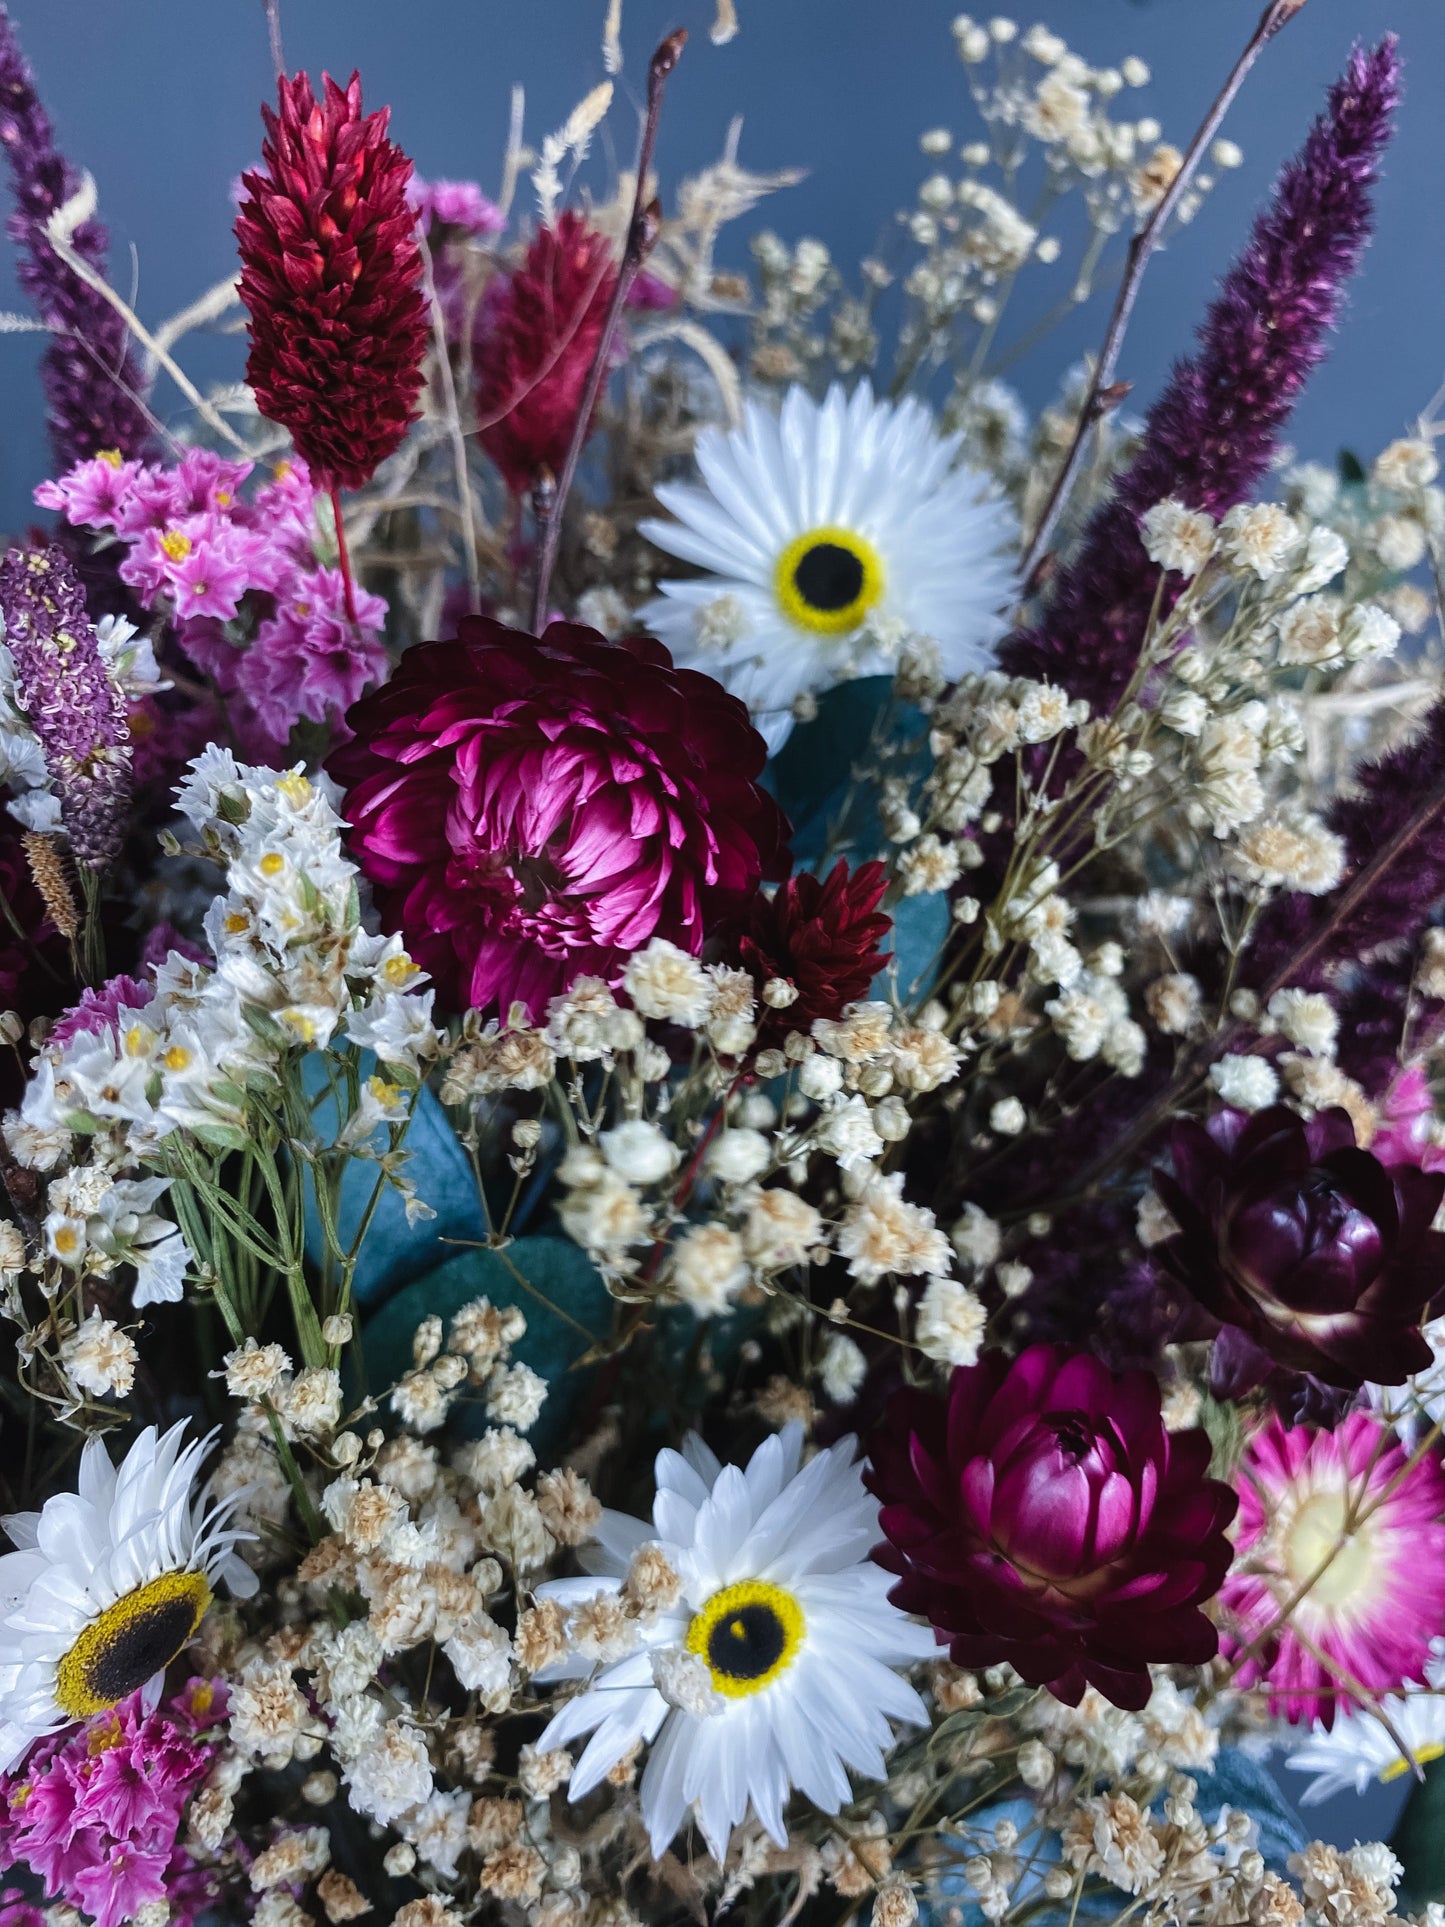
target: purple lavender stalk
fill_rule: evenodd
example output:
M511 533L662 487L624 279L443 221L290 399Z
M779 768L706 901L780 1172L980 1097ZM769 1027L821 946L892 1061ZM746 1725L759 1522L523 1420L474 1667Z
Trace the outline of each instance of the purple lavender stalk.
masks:
M149 420L133 396L144 393L145 383L129 351L126 325L113 308L62 264L45 237L45 222L79 188L80 176L56 149L53 132L6 10L0 5L0 139L9 157L16 208L7 229L21 251L18 279L53 334L40 365L52 445L58 473L104 449L115 448L128 457L142 455L150 440ZM108 239L104 226L92 219L80 225L71 238L75 250L100 273L106 270Z
M1345 285L1358 264L1372 226L1372 190L1398 98L1399 64L1393 35L1371 51L1357 47L1299 155L1281 173L1271 204L1257 220L1249 246L1227 276L1200 332L1198 354L1176 365L1169 384L1149 413L1141 452L1088 525L1077 560L1063 573L1037 630L1017 633L1002 647L1002 661L1011 673L1048 678L1089 701L1096 715L1111 711L1135 668L1159 581L1159 569L1145 556L1138 520L1156 502L1173 496L1217 516L1247 498L1267 470L1280 431L1309 375L1325 356L1327 336L1339 313Z
M0 563L0 614L16 674L17 694L41 747L76 864L84 870L102 871L120 851L126 827L131 788L131 751L125 698L105 665L77 575L60 547L10 551Z

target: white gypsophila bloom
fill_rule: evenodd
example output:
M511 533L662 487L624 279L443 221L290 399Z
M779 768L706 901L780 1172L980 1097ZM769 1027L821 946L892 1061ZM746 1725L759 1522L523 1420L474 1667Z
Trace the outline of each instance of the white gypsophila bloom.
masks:
M1319 594L1305 597L1291 604L1276 618L1275 627L1279 642L1279 660L1282 666L1322 666L1343 656L1343 604L1337 596Z
M1313 526L1307 538L1302 558L1293 575L1292 586L1299 594L1306 595L1324 588L1344 571L1349 561L1349 546L1336 530L1321 526Z
M969 1202L963 1206L963 1214L950 1230L950 1241L962 1262L985 1271L997 1261L1002 1247L1002 1232L1000 1226L975 1203Z
M442 1646L464 1691L476 1691L486 1696L506 1693L509 1685L512 1648L508 1634L485 1613L478 1613L462 1624Z
M759 1131L745 1127L724 1130L708 1149L705 1162L709 1174L723 1183L747 1183L760 1175L772 1161L772 1150L767 1138Z
M791 1787L828 1813L852 1797L847 1768L871 1780L884 1780L894 1720L927 1724L927 1711L913 1688L894 1671L936 1651L933 1636L886 1601L891 1579L867 1557L878 1536L878 1505L863 1488L854 1439L831 1446L800 1470L804 1428L794 1423L759 1446L746 1467L723 1466L697 1437L656 1459L657 1496L651 1523L606 1511L599 1531L601 1576L545 1582L537 1593L566 1607L595 1599L600 1589L619 1591L638 1547L655 1542L681 1582L679 1600L637 1627L637 1648L596 1672L586 1690L563 1705L535 1744L543 1753L592 1734L572 1771L571 1798L580 1800L640 1743L652 1747L640 1784L642 1815L654 1856L661 1858L692 1806L713 1857L722 1865L731 1833L751 1808L765 1832L782 1847L788 1837L782 1814ZM658 1691L653 1655L666 1649L700 1658L724 1707L685 1711ZM590 1662L574 1655L543 1677L586 1677Z
M704 1224L691 1227L673 1246L670 1281L675 1294L696 1316L705 1317L725 1313L751 1276L740 1237L723 1225Z
M835 1059L816 1051L803 1060L798 1070L798 1089L803 1096L816 1102L824 1102L841 1090L844 1074L842 1065Z
M340 1376L334 1369L318 1366L303 1369L291 1382L280 1389L277 1398L278 1411L287 1435L315 1439L325 1439L335 1431L341 1417L343 1400Z
M849 1404L854 1399L867 1371L867 1361L859 1346L844 1334L835 1332L824 1342L818 1378L825 1396L834 1404Z
M222 1579L238 1598L252 1595L258 1582L233 1548L246 1535L226 1523L235 1500L212 1506L193 1492L212 1437L184 1444L184 1421L159 1437L154 1427L145 1428L117 1468L98 1437L87 1439L81 1456L77 1493L53 1496L40 1512L10 1515L2 1522L17 1550L0 1558L0 1771L9 1771L34 1739L113 1707L140 1688L157 1697L165 1668L193 1636L211 1603L213 1584Z
M1412 515L1388 515L1379 519L1370 531L1371 544L1380 563L1391 572L1405 573L1419 566L1429 552L1428 534L1421 522Z
M495 1367L488 1382L486 1411L489 1419L522 1432L528 1431L537 1420L548 1394L547 1382L523 1363Z
M949 1239L937 1228L932 1211L902 1198L903 1173L871 1177L846 1210L836 1240L838 1252L848 1260L850 1274L862 1284L873 1284L884 1276L946 1276L952 1266Z
M1202 996L1198 980L1189 973L1167 973L1152 982L1145 991L1145 1008L1156 1026L1167 1035L1186 1035L1199 1021L1202 1008Z
M996 1101L990 1110L989 1119L991 1128L1005 1136L1016 1136L1024 1130L1027 1122L1027 1113L1021 1100L1015 1096Z
M396 1719L386 1721L346 1758L343 1775L353 1810L384 1825L396 1820L402 1813L428 1800L434 1788L425 1740L416 1729Z
M1279 503L1239 504L1226 513L1220 526L1220 551L1234 568L1241 572L1251 572L1262 581L1269 581L1283 572L1303 540L1303 530Z
M93 1310L61 1346L61 1360L76 1386L98 1397L128 1394L133 1386L138 1354L134 1341L113 1322Z
M1214 551L1217 533L1213 519L1204 511L1190 509L1176 499L1170 498L1155 504L1141 519L1141 535L1147 556L1163 569L1191 577L1201 570Z
M1416 438L1400 438L1388 445L1377 457L1372 467L1373 479L1382 487L1403 493L1428 486L1439 475L1439 464L1433 446L1427 441Z
M881 637L923 635L935 641L948 680L983 664L1005 625L999 613L1011 596L1017 520L984 474L957 466L961 437L940 435L931 412L919 401L878 402L866 380L848 397L837 383L819 405L800 386L789 389L778 418L751 401L738 430L705 429L695 445L701 485L664 484L657 497L676 520L648 519L640 531L659 548L710 572L699 579L660 581L660 596L640 612L678 660L714 674L747 703L772 750L778 749L792 727L795 700L852 676L892 673L895 655ZM721 636L706 612L725 596L733 617Z
M816 1140L820 1147L834 1157L842 1171L849 1172L866 1169L881 1153L885 1145L874 1125L867 1102L862 1096L855 1094L821 1117L816 1128Z
M282 1346L276 1343L260 1345L254 1337L248 1337L242 1346L225 1355L222 1362L227 1389L233 1397L254 1403L274 1393L292 1371L292 1361Z
M951 1277L934 1277L929 1283L918 1304L914 1335L917 1343L927 1356L951 1367L976 1364L987 1326L986 1309L977 1294Z
M1278 1097L1279 1083L1277 1073L1267 1060L1259 1056L1243 1054L1227 1054L1210 1068L1209 1079L1222 1102L1249 1112L1266 1109Z
M706 1019L712 1006L715 988L699 960L664 938L653 938L644 950L629 959L622 981L638 1015L698 1029Z
M1445 1756L1445 1664L1437 1654L1427 1669L1428 1689L1382 1697L1378 1715L1372 1708L1339 1712L1329 1730L1317 1724L1306 1741L1287 1755L1287 1765L1294 1771L1316 1775L1299 1797L1301 1805L1313 1805L1350 1791L1362 1797L1374 1783L1389 1784L1420 1766Z
M679 1150L655 1124L641 1119L632 1119L600 1134L599 1143L608 1166L627 1184L642 1185L660 1182L676 1168L680 1158Z
M743 1247L749 1261L762 1273L808 1263L809 1252L824 1239L824 1226L819 1212L811 1203L786 1188L760 1189L749 1198L743 1233Z
M1345 620L1343 634L1345 656L1350 662L1374 660L1393 655L1398 647L1402 631L1400 623L1386 610L1377 603L1366 603L1351 609Z
M1229 856L1230 867L1248 881L1270 888L1281 888L1317 896L1332 890L1343 877L1346 854L1344 841L1317 816L1301 810L1293 814L1268 817L1243 829Z
M1267 1016L1275 1028L1301 1049L1319 1057L1333 1056L1338 1030L1338 1013L1324 994L1286 988L1272 996L1267 1006Z

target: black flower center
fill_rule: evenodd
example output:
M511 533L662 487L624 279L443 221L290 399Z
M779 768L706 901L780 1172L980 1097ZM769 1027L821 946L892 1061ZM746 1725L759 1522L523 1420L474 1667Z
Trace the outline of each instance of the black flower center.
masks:
M778 1613L769 1603L755 1603L740 1607L718 1621L709 1634L707 1660L715 1672L740 1681L752 1681L769 1672L781 1656L787 1643L787 1632Z
M865 571L862 559L851 550L835 543L822 541L807 549L799 559L794 570L794 583L799 596L811 608L826 612L838 611L849 607L860 598L865 584Z

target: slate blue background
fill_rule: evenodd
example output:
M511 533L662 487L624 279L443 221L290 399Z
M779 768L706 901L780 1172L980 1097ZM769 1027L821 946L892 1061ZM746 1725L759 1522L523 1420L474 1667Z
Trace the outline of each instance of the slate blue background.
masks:
M1380 200L1379 234L1328 367L1318 375L1295 420L1300 452L1329 460L1343 444L1369 453L1410 423L1445 375L1445 7L1437 0L1311 0L1266 56L1226 128L1247 151L1245 168L1224 178L1192 229L1152 266L1119 371L1145 400L1161 383L1281 161L1293 150L1355 37L1398 31L1406 54L1408 95ZM651 45L677 23L694 35L673 85L658 160L668 180L717 156L732 114L745 115L741 158L757 168L806 163L810 178L771 203L762 216L786 235L817 234L845 264L871 250L932 165L917 153L917 132L940 124L969 139L976 124L948 31L953 0L741 0L742 32L728 48L707 44L712 0L626 0L622 102L637 101ZM66 150L95 173L115 244L113 271L124 288L135 273L140 312L163 319L231 269L229 181L258 151L257 98L272 85L260 0L14 0L13 11ZM496 186L512 82L527 86L529 135L536 141L601 76L599 0L282 0L289 64L363 71L369 102L392 101L395 133L426 174L470 175ZM1182 143L1255 20L1262 0L1048 0L1037 12L1086 56L1103 65L1135 52L1153 68L1152 88L1131 98L1130 114L1152 113ZM0 530L28 520L30 489L47 471L33 338L0 335ZM1098 300L1015 376L1030 404L1042 402L1064 363L1097 341L1104 320ZM1385 1827L1403 1786L1376 1803L1341 1802L1312 1820L1347 1839ZM203 379L239 371L238 343L215 339L186 345L186 366ZM0 245L0 308L21 306L7 249ZM614 110L615 139L630 160L633 135L628 114ZM591 177L604 186L614 157L602 144Z

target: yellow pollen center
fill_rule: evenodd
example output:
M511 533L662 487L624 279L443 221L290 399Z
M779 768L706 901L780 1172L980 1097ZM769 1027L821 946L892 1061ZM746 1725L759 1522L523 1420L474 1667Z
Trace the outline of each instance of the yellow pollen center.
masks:
M388 959L382 967L381 973L390 984L398 986L405 984L410 978L418 973L418 967L404 951Z
M783 613L799 628L822 636L843 636L855 630L883 597L885 582L882 560L870 541L853 531L836 525L826 525L800 534L781 552L775 568L774 589Z
M72 1255L79 1249L80 1239L78 1234L72 1227L62 1226L55 1231L53 1238L54 1248L58 1256L67 1257Z
M144 1055L152 1039L152 1034L147 1027L139 1024L133 1024L126 1030L124 1044L127 1055L135 1057Z
M236 935L244 934L249 927L248 918L241 912L232 912L227 915L224 921L224 929L227 934Z
M707 1665L715 1691L729 1698L744 1698L767 1687L792 1665L807 1630L801 1606L791 1594L765 1581L743 1581L713 1594L691 1621L685 1645Z
M217 506L222 508L229 507L233 500L232 492L226 490L217 491L215 499Z
M93 1758L115 1747L123 1739L123 1731L120 1720L112 1713L109 1717L99 1720L87 1733L86 1748L88 1757Z
M387 1107L396 1104L401 1094L400 1086L394 1083L388 1082L378 1076L373 1076L368 1081L368 1088L380 1106Z
M180 1072L188 1068L192 1060L192 1053L184 1047L174 1043L162 1054L162 1061L166 1069L173 1072Z
M303 1042L314 1043L318 1033L316 1023L306 1013L294 1008L287 1008L280 1013L281 1019Z
M282 481L289 479L293 472L292 464L288 461L283 459L274 464L272 473L275 480Z
M1283 1559L1289 1579L1296 1588L1313 1580L1304 1604L1325 1608L1360 1607L1376 1588L1380 1575L1369 1521L1346 1533L1346 1496L1342 1491L1322 1490L1303 1500L1284 1534L1282 1544Z
M215 1689L209 1681L200 1681L193 1684L190 1697L191 1710L194 1716L202 1719L211 1711L215 1697Z
M160 546L169 559L178 563L185 560L192 551L192 543L188 536L177 530L171 530L161 538Z
M56 1666L55 1704L70 1719L85 1719L110 1710L172 1662L198 1628L211 1600L205 1573L191 1570L168 1572L122 1596L89 1622Z
M280 778L276 786L279 792L284 796L296 807L301 807L309 800L313 792L309 779L297 772L291 772Z
M274 878L282 873L285 868L285 860L279 853L269 852L261 857L258 867L262 875L267 878Z
M119 448L108 448L96 451L95 459L117 470L122 466L123 458Z

